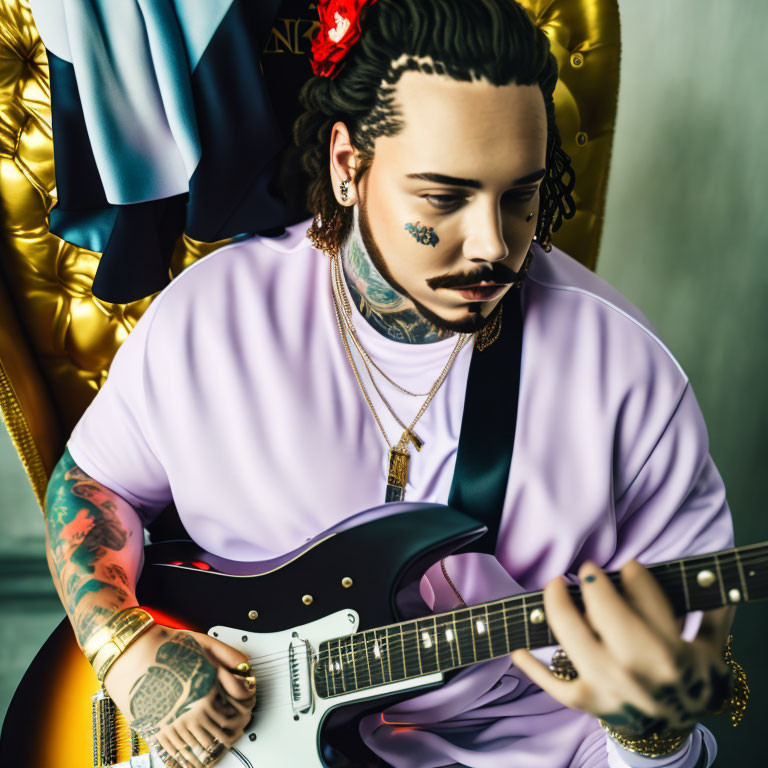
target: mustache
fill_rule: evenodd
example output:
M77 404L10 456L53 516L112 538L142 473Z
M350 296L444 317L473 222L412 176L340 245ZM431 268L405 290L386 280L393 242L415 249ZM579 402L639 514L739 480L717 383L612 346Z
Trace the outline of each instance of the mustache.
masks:
M427 285L434 290L441 288L459 288L485 281L489 281L501 285L510 284L518 278L517 272L500 263L496 263L489 268L469 274L449 274L426 279Z

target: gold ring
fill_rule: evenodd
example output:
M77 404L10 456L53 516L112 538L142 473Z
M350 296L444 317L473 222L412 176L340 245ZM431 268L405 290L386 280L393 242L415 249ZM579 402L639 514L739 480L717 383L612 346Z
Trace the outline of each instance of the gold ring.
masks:
M216 752L217 747L221 745L221 742L213 736L213 739L209 746L205 748L206 752L211 755Z

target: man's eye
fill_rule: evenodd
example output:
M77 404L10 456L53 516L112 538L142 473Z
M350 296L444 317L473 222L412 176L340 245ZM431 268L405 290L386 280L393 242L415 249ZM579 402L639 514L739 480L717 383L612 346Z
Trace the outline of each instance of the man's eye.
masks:
M430 202L431 205L436 208L445 210L453 207L463 199L461 197L454 195L425 195L424 199Z
M506 202L514 204L517 203L528 202L532 200L536 193L536 190L533 190L507 196Z

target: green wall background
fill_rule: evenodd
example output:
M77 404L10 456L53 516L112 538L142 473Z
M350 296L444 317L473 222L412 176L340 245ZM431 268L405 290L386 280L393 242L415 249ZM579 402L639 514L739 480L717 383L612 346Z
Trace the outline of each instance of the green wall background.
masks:
M768 540L768 526L763 501L768 495L765 380L768 375L768 261L768 159L764 142L768 120L768 101L764 96L768 75L768 3L763 0L674 0L620 0L623 46L618 119L598 273L617 287L647 315L689 376L709 427L711 452L725 482L735 523L737 545ZM6 431L0 429L0 719L4 714L16 684L44 639L63 616L44 562L42 519ZM761 716L768 711L768 667L763 649L768 622L768 607L759 604L740 607L735 624L734 656L745 665L753 695L742 725L734 730L724 716L704 721L717 735L720 750L717 766L765 765Z

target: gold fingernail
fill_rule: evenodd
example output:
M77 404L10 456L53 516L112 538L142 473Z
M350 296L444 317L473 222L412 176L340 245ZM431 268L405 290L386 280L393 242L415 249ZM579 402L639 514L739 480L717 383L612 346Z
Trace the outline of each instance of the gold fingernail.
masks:
M249 663L247 662L242 662L238 664L236 668L239 672L246 673L250 672L251 668Z

